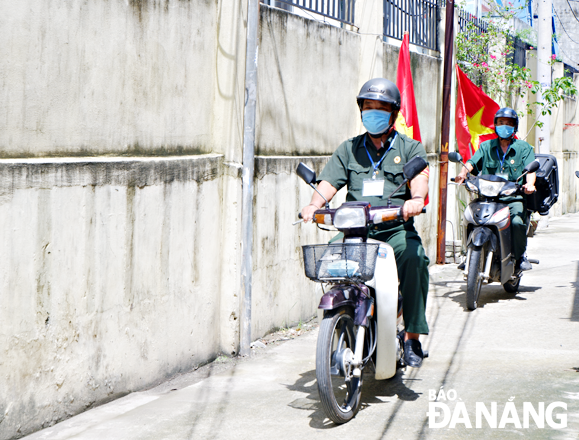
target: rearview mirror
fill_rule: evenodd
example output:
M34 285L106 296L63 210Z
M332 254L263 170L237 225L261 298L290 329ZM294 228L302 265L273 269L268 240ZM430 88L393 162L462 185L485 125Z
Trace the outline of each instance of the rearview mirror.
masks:
M423 171L429 164L420 156L416 156L413 158L404 165L403 170L404 177L409 180L411 180Z
M540 166L540 163L536 160L533 161L524 168L524 172L525 171L529 173L532 173L538 170Z
M462 158L460 154L456 152L450 152L448 155L448 160L454 163L458 163L462 162Z
M302 179L308 184L310 184L310 185L316 181L316 174L314 170L313 170L303 163L299 163L299 164L296 171L297 175Z

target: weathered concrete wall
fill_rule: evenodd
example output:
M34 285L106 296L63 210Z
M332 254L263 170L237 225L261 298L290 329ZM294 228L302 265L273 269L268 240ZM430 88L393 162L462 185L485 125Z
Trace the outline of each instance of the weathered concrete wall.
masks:
M262 6L261 20L258 98L256 143L258 155L331 155L340 142L358 133L359 114L355 97L360 87L358 59L360 48L360 36L351 32L279 10Z
M81 411L93 404L146 386L205 361L220 349L219 321L221 265L220 245L221 211L218 201L221 191L222 157L214 155L166 159L4 160L0 162L0 230L2 246L0 259L0 439L29 432Z
M75 0L64 2L37 2L33 0L12 1L0 0L0 87L3 104L0 108L0 118L3 128L0 134L0 157L60 156L106 154L157 154L216 151L211 138L215 81L217 8L215 1L133 0L129 1Z
M297 213L310 201L313 190L294 173L299 162L304 162L319 173L327 161L329 157L258 157L256 161L256 195L254 205L255 220L257 226L254 231L254 264L253 279L254 297L252 313L252 335L263 335L276 328L289 326L314 315L319 301L312 284L304 275L302 251L301 246L307 244L326 243L335 233L322 231L312 224L299 224L292 226L293 222L297 221ZM337 197L336 203L340 201L341 197Z

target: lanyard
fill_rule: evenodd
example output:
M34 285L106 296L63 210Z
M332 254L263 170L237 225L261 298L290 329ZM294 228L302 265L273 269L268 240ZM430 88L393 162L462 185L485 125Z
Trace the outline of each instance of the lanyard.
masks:
M373 160L370 154L366 145L366 142L367 138L364 138L364 146L365 148L370 161L371 161L373 168L373 172L372 179L376 179L376 176L378 172L378 167L379 169L380 165L390 150L392 148L397 135L397 131L394 136L390 142L390 146L389 147L386 151L381 159L376 163Z
M510 149L510 144L503 156L502 160L501 161L500 154L500 146L501 145L497 146L497 155L501 165L501 170L503 170L503 166L506 156L508 153Z

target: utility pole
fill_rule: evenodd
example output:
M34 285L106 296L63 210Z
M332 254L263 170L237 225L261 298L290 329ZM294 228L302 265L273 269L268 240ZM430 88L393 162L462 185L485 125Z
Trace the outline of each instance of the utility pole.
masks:
M537 70L538 80L541 85L541 92L547 88L551 88L551 64L550 64L552 41L552 0L538 0L538 25ZM550 153L550 113L545 115L539 114L538 121L543 123L544 126L535 128L535 138L539 153ZM538 100L542 101L542 95Z
M446 0L445 40L444 55L443 88L442 117L440 163L439 186L438 229L437 240L437 264L445 264L446 245L447 193L449 137L450 122L451 94L451 89L453 69L454 19L454 0Z
M240 325L240 354L245 357L250 353L251 335L252 272L253 266L252 262L253 224L253 186L255 155L254 151L255 141L255 122L257 87L258 48L259 0L248 0L247 40L246 48L245 95L243 156L242 179L242 259L241 269L243 298L241 302Z

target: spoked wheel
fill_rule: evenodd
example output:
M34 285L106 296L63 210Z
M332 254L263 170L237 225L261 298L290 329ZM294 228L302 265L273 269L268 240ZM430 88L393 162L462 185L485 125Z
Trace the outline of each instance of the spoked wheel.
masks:
M518 291L520 283L520 277L515 280L511 280L507 282L503 285L504 290L509 293L515 293Z
M473 248L471 252L468 269L466 306L470 310L475 310L478 305L478 300L480 293L482 283L485 264L484 246L480 248Z
M316 375L319 394L324 412L335 424L342 424L347 422L355 416L359 408L362 382L362 377L356 378L352 375L354 369L351 365L354 356L356 336L352 309L343 307L339 309L326 313L320 326L317 344L316 359Z

